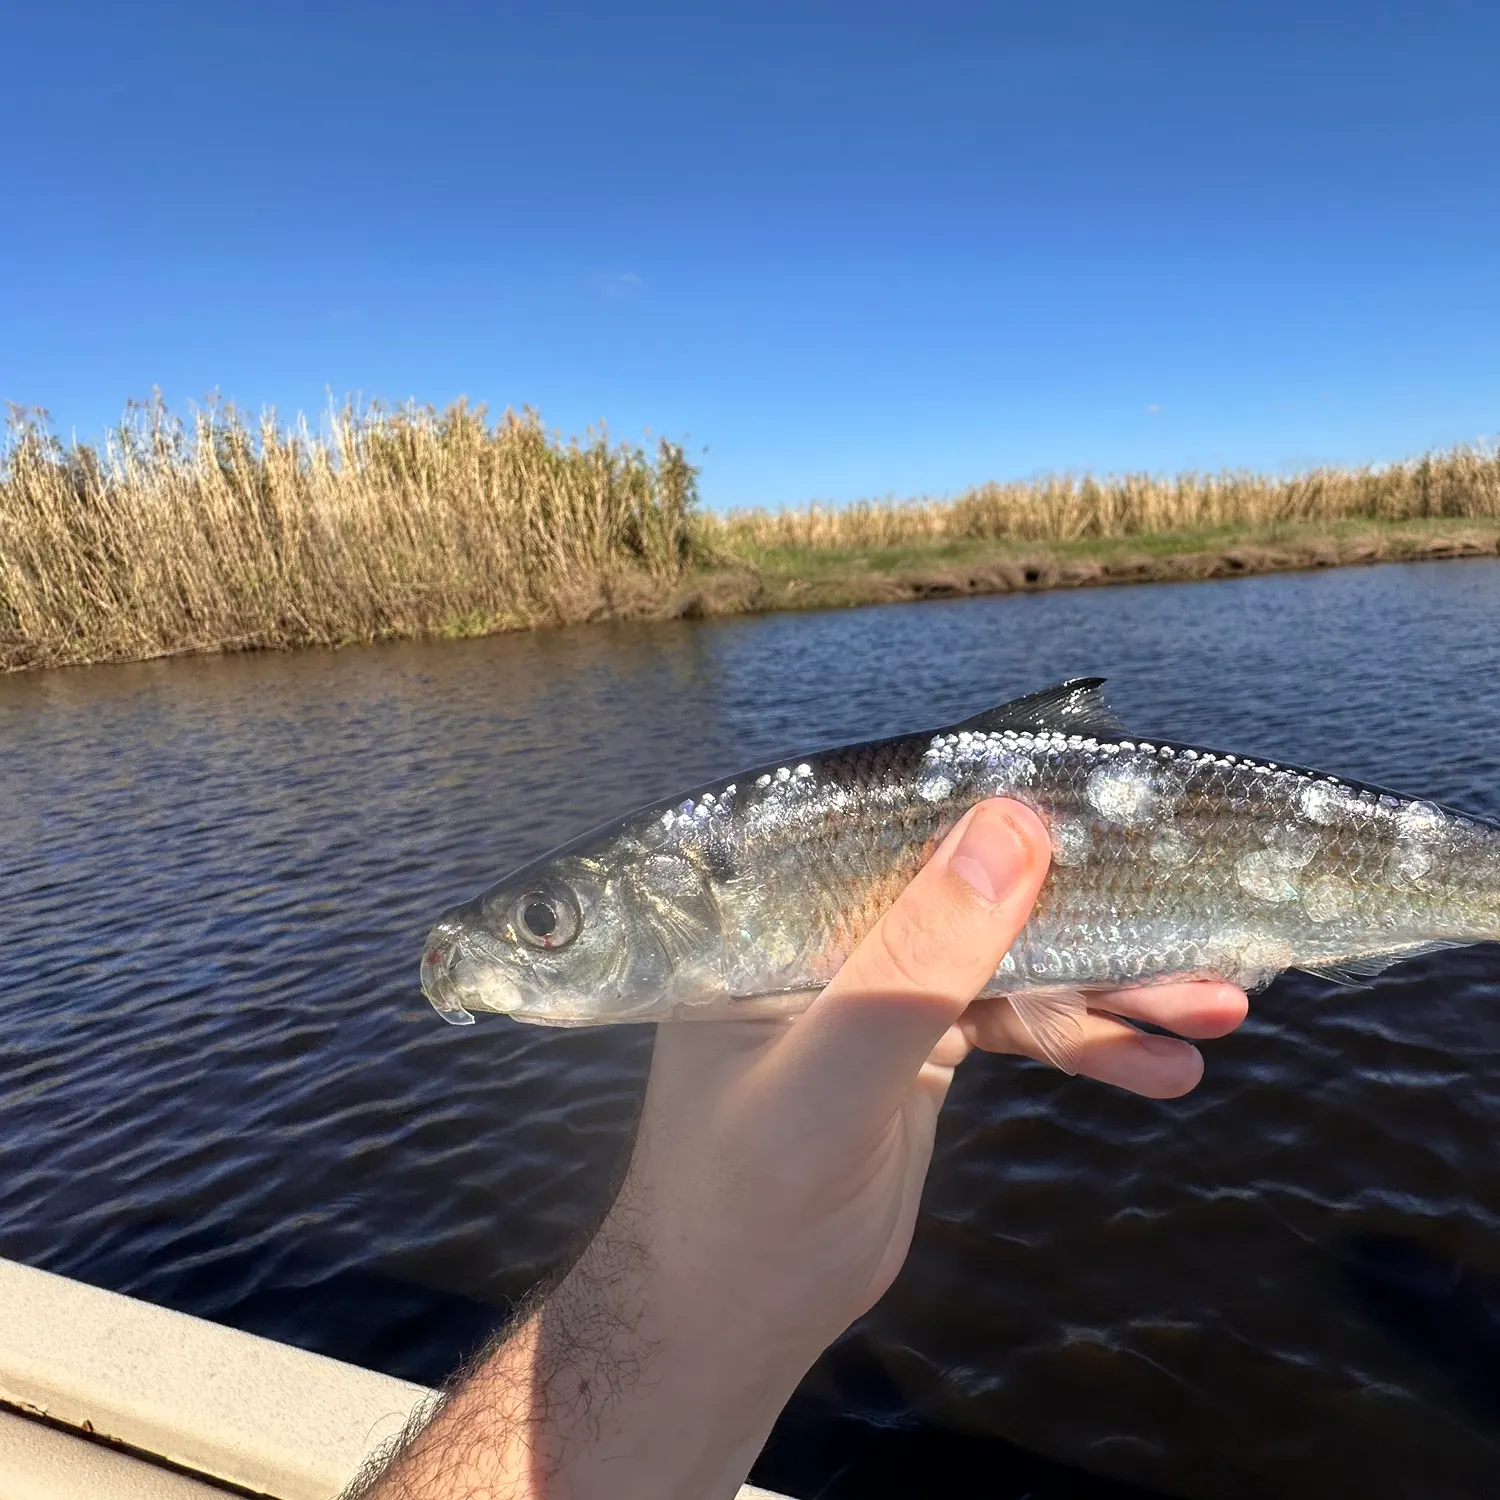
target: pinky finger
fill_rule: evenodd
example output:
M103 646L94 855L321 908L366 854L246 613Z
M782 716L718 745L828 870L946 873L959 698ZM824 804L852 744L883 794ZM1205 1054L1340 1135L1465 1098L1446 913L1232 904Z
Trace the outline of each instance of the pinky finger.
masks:
M1079 1017L1067 1052L1070 1071L1152 1098L1174 1098L1190 1091L1202 1078L1203 1062L1197 1048L1176 1038L1144 1033L1113 1016L1090 1011ZM972 1045L986 1051L1029 1056L1040 1061L1049 1061L1004 997L988 997L973 1003L958 1024Z
M1088 1034L1078 1059L1078 1071L1083 1075L1150 1098L1175 1098L1190 1092L1201 1080L1204 1070L1203 1056L1193 1044L1177 1038L1141 1032L1127 1023L1110 1016L1091 1014L1087 1024Z

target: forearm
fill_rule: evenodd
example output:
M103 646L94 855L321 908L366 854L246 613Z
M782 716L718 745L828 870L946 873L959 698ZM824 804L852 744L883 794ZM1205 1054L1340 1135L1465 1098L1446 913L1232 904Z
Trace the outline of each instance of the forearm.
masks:
M474 1371L367 1495L368 1500L708 1500L735 1494L801 1372L790 1360L745 1346L727 1331L733 1320L670 1276L617 1209L568 1275L518 1322L500 1347Z

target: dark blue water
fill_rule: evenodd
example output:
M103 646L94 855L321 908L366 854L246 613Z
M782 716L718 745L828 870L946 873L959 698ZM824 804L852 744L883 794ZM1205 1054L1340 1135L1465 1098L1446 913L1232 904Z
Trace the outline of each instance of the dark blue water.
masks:
M494 1326L601 1209L650 1058L647 1029L551 1032L490 1018L461 1031L437 1021L414 984L420 941L431 916L525 858L632 805L782 753L949 721L1070 674L1108 674L1112 701L1140 731L1307 763L1500 815L1500 564L1475 561L735 620L588 628L480 641L73 671L0 680L0 1254L411 1378L434 1381ZM1412 963L1358 993L1290 977L1259 998L1247 1027L1209 1049L1207 1082L1183 1102L1146 1102L1009 1059L973 1058L946 1113L913 1256L892 1295L813 1371L773 1437L756 1477L802 1495L1124 1496L1124 1485L1200 1497L1474 1496L1495 1492L1500 1445L1500 947Z

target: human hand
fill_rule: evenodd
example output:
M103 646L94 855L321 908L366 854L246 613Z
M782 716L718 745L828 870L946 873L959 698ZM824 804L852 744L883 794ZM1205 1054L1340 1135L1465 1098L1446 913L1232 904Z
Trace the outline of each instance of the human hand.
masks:
M793 1021L675 1023L659 1027L640 1129L623 1190L583 1254L565 1278L522 1316L505 1341L377 1485L371 1500L593 1500L707 1500L734 1495L792 1390L818 1354L890 1286L910 1244L938 1116L957 1065L972 1047L1038 1055L1033 1041L1005 1001L976 998L1025 924L1049 866L1049 836L1038 815L1016 802L992 800L969 812L809 1008ZM1230 1032L1245 1016L1245 995L1228 984L1181 983L1096 996L1071 1058L1080 1073L1156 1097L1186 1093L1201 1077L1202 1061L1188 1042L1138 1033L1114 1016L1125 1015L1201 1038Z
M624 1201L635 1201L650 1244L676 1284L693 1289L739 1359L750 1349L801 1373L817 1354L887 1289L906 1255L930 1158L937 1118L957 1065L972 1047L1040 1057L1035 1043L1004 998L975 999L1027 921L1050 862L1049 836L1039 816L1019 803L996 799L969 812L807 1011L791 1023L684 1023L659 1028L647 1099ZM1183 982L1094 995L1073 1060L1078 1073L1157 1098L1188 1092L1202 1077L1202 1058L1188 1042L1138 1031L1116 1017L1127 1016L1202 1039L1234 1030L1247 1012L1244 992L1224 983Z

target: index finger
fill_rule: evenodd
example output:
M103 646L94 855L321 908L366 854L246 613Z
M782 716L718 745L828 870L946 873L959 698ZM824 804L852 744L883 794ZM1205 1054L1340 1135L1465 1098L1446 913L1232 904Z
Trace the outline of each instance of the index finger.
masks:
M810 1086L846 1090L881 1112L896 1108L935 1046L989 980L1028 919L1049 866L1051 840L1038 814L1010 799L991 799L971 809L845 962L840 971L794 1026L796 1065L807 1068Z

